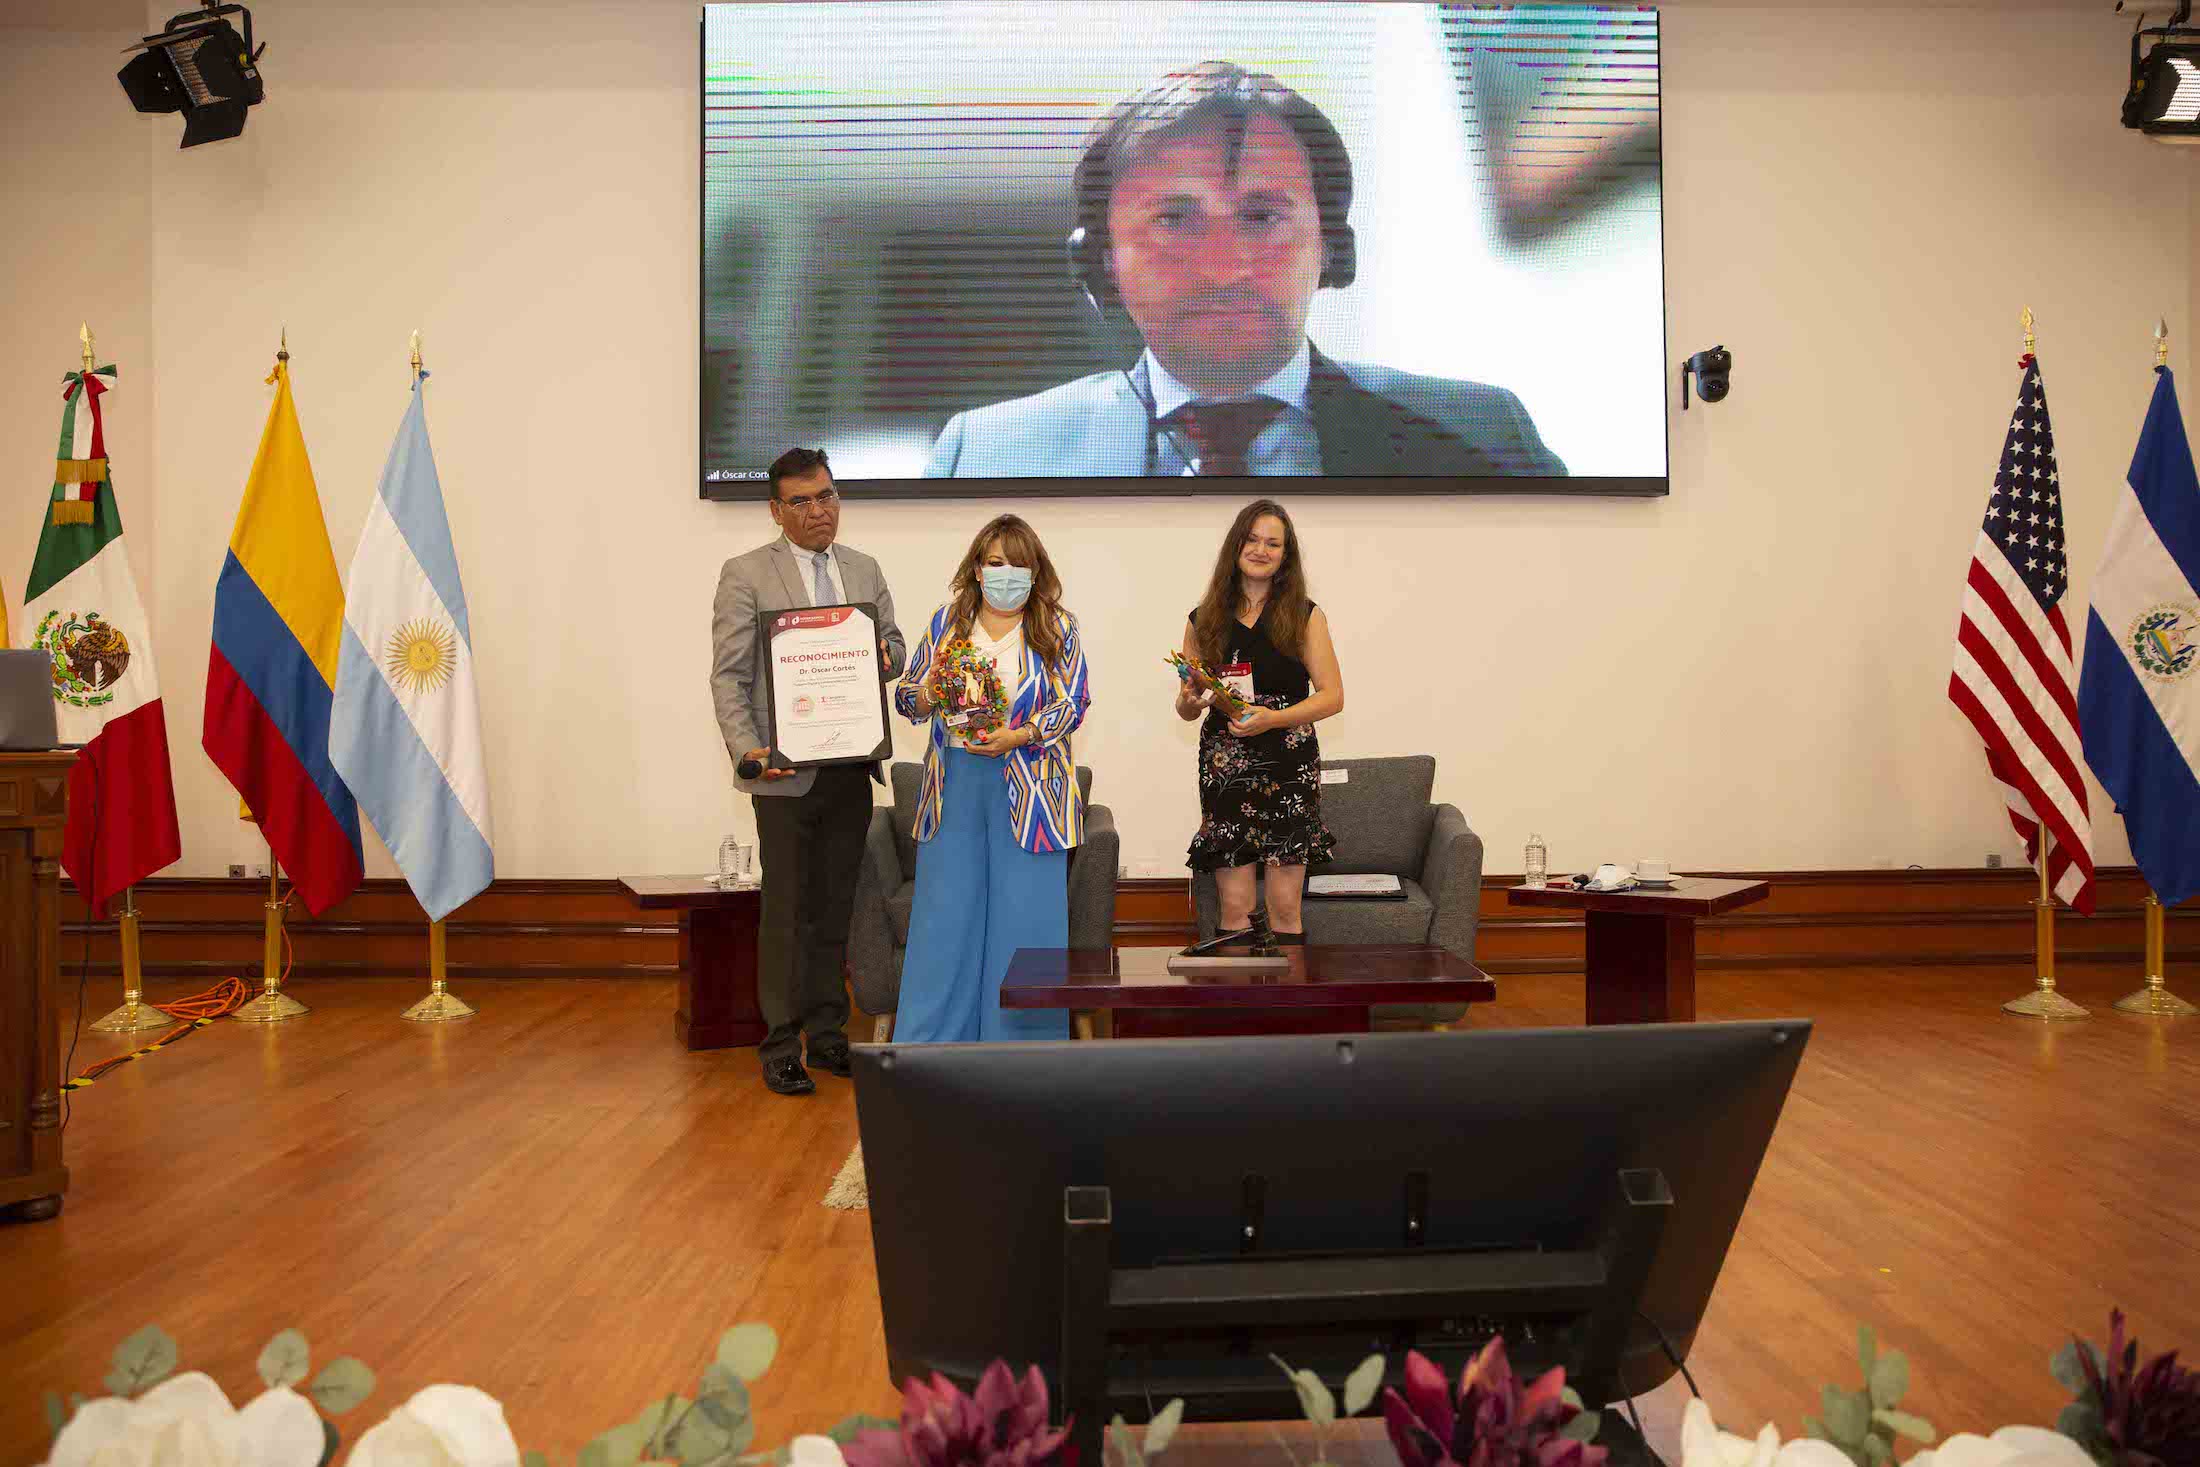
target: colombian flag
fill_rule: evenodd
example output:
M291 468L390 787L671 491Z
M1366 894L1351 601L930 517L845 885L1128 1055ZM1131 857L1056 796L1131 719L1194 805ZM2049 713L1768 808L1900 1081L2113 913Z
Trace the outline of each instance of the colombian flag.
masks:
M320 914L359 886L363 863L356 802L328 755L330 716L344 622L344 595L294 407L287 363L279 361L270 379L277 391L250 474L216 591L202 745L236 789L310 913Z

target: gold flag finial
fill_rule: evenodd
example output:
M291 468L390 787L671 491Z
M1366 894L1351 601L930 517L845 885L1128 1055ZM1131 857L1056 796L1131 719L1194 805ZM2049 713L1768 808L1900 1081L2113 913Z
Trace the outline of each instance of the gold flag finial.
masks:
M2156 343L2157 368L2166 367L2169 353L2168 340L2168 331L2166 318L2159 318L2154 335Z
M423 361L421 354L421 332L416 328L410 335L410 365L416 383L422 373Z
M92 335L89 330L88 323L80 323L80 340L82 348L81 356L82 368L85 373L90 373L94 370L96 360Z
M2027 305L2022 309L2020 321L2024 334L2024 347L2027 354L2033 353L2035 346L2034 324L2035 318L2033 310Z
M287 363L290 356L287 349L287 325L280 327L279 346L277 357L278 363Z

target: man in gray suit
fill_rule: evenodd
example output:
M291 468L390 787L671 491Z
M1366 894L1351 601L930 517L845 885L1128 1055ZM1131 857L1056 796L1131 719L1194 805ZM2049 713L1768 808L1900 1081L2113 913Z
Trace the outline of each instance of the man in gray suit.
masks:
M871 780L883 780L876 765L831 765L794 770L769 767L773 731L757 625L758 613L821 605L874 602L881 622L881 677L898 678L907 654L888 588L876 560L836 542L842 503L824 451L796 448L780 456L770 467L770 511L781 537L724 563L714 603L712 693L721 731L736 768L736 785L753 797L763 875L757 978L759 1003L770 1030L760 1047L766 1085L779 1094L805 1095L816 1088L802 1062L805 1038L809 1065L842 1077L849 1075L848 1000L842 972L854 894L872 807Z
M1520 399L1504 388L1332 360L1309 343L1305 325L1315 290L1349 286L1356 273L1356 240L1351 226L1352 170L1341 136L1318 107L1274 77L1227 62L1207 62L1169 76L1120 104L1094 128L1073 179L1077 224L1068 241L1071 275L1099 313L1118 308L1137 329L1145 348L1131 369L1094 374L1040 393L957 414L935 443L927 477L1134 477L1158 475L1446 476L1564 476L1566 466L1545 446Z

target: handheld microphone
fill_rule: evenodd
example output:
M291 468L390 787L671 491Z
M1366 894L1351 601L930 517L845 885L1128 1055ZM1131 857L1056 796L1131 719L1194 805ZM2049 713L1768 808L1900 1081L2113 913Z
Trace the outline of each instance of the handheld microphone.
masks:
M764 770L761 763L752 757L745 756L736 763L736 772L741 778L751 780L759 778Z

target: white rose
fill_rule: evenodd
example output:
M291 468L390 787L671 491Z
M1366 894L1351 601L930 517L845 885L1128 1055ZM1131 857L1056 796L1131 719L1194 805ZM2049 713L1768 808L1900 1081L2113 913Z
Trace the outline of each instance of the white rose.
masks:
M506 1421L501 1405L485 1393L470 1386L437 1385L424 1388L360 1438L347 1460L351 1467L518 1467L520 1451Z
M319 1416L308 1402L289 1389L267 1390L240 1412L233 1408L219 1386L203 1373L191 1372L171 1378L133 1400L111 1397L86 1402L67 1423L54 1446L48 1467L316 1467L325 1444Z
M1989 1438L1966 1433L1949 1437L1933 1449L1919 1452L1908 1460L1906 1467L2093 1467L2092 1458L2074 1441L2057 1432L2030 1426L2008 1426L1994 1432Z
M1830 1443L1812 1438L1800 1438L1781 1444L1776 1427L1767 1423L1753 1440L1717 1429L1702 1399L1691 1398L1685 1410L1681 1429L1682 1467L1855 1467L1846 1454Z
M795 1437L790 1446L790 1467L846 1467L845 1457L838 1443L829 1437L821 1435L804 1435Z

